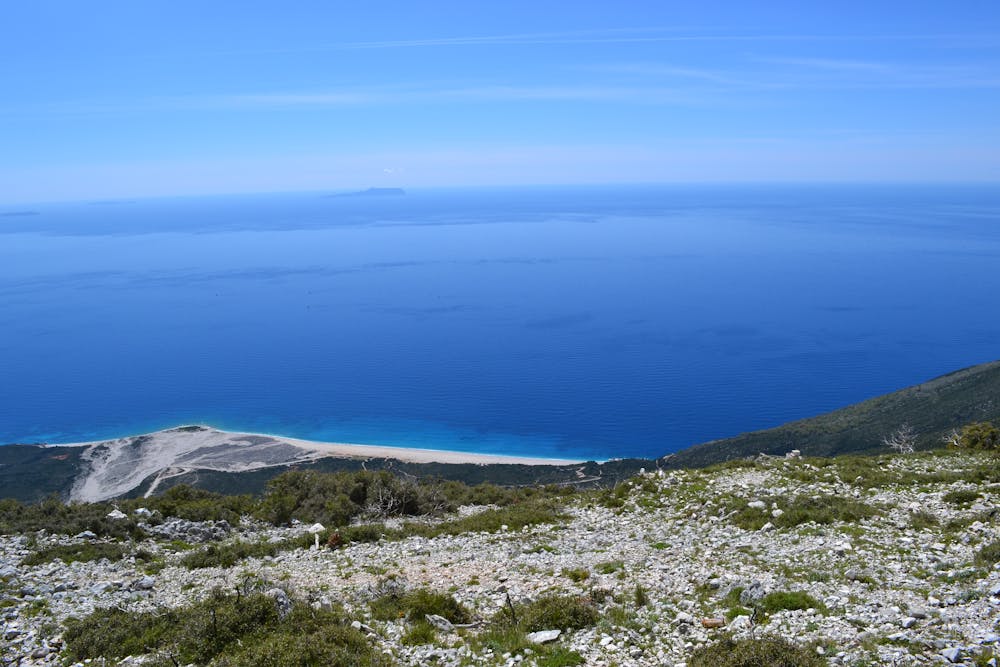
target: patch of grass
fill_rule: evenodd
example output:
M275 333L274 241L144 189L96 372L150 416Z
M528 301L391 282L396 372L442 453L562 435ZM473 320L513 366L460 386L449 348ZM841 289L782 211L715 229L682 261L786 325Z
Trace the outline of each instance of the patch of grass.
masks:
M911 511L909 517L910 526L916 530L922 530L937 527L940 523L938 517L931 512L924 510Z
M584 664L584 658L577 652L560 646L556 646L549 649L541 656L536 660L535 664L539 667L571 667Z
M613 561L609 561L596 564L597 571L602 574L611 574L622 569L625 564L620 560Z
M730 638L725 638L712 644L694 649L687 662L690 667L825 667L826 661L813 651L778 637L763 637L756 639L734 640Z
M1000 541L995 541L985 545L978 550L975 555L975 562L980 565L991 567L1000 561Z
M590 571L585 568L564 568L562 571L562 575L577 583L587 580L590 576Z
M784 512L779 516L773 518L770 509L762 510L748 507L744 500L734 500L730 506L735 512L731 518L735 524L747 530L758 530L769 522L780 528L789 528L811 522L819 524L831 524L839 522L853 523L877 514L878 510L870 505L854 499L837 496L809 496L801 495L793 498L775 497L762 498L767 509L774 503Z
M79 544L63 545L57 545L41 549L30 554L21 561L23 565L33 566L51 562L58 559L66 563L75 562L87 562L107 559L112 562L121 560L127 553L127 549L119 543L97 542L87 542Z
M758 607L767 614L772 614L780 611L814 609L824 614L828 611L823 604L807 593L800 591L774 591L764 596L758 603Z
M636 584L634 591L634 600L636 607L640 608L646 606L649 602L649 597L645 588L640 584Z
M425 620L414 622L400 639L402 643L409 646L430 644L436 641L436 633L435 629L430 623Z
M565 630L580 629L597 625L599 614L592 601L585 597L550 594L529 603L500 610L474 640L475 645L490 648L496 655L522 653L529 648L535 653L537 666L558 667L583 664L583 658L578 654L558 645L536 645L527 640L526 633L542 630L559 629Z
M519 625L527 632L532 632L550 629L581 629L595 625L599 619L599 612L590 600L584 597L551 594L542 597L516 610ZM499 614L509 614L506 610Z
M443 535L458 535L473 532L498 532L505 526L511 531L517 531L527 526L552 523L562 520L566 517L559 509L559 504L551 500L533 500L502 508L487 510L470 516L435 524L406 523L401 529L387 532L387 537L397 540L412 536L431 538Z

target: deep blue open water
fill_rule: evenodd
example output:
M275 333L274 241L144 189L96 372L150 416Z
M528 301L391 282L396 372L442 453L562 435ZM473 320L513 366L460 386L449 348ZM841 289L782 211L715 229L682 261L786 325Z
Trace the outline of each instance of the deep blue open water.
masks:
M193 422L314 439L566 457L657 456L696 443L809 416L1000 356L1000 189L994 187L638 186L468 190L415 190L402 197L329 197L317 193L0 207L0 442L68 442L120 436Z

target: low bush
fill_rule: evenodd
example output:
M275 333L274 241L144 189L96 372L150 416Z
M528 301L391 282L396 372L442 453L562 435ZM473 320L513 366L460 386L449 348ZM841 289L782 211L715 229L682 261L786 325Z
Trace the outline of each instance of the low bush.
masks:
M238 541L226 544L212 544L197 550L189 552L181 558L180 563L188 569L195 569L213 567L227 568L232 566L244 559L254 557L259 558L272 557L284 550L300 546L298 539L286 542L252 542Z
M599 613L591 600L583 597L550 594L527 604L515 605L499 611L475 639L475 644L492 649L496 654L519 653L528 648L535 652L537 665L548 667L565 667L584 664L583 658L576 652L557 645L536 645L527 640L526 633L554 629L567 630L580 629L596 625L599 619Z
M216 591L204 600L183 608L158 612L133 613L118 608L97 610L85 618L67 620L64 635L67 657L74 660L119 659L129 655L155 654L149 665L211 664L215 667L274 667L280 665L330 665L334 667L388 667L390 660L374 652L364 635L351 627L342 610L320 611L295 601L290 612L283 619L274 599L259 593L227 595Z
M826 661L813 651L778 637L762 637L757 639L749 639L735 640L731 638L725 638L712 644L694 649L687 662L689 667L825 667Z
M411 622L424 622L427 615L437 615L445 618L453 623L462 624L470 623L472 619L471 611L448 594L425 589L417 589L400 593L389 593L372 600L370 607L374 618L385 621L405 619Z

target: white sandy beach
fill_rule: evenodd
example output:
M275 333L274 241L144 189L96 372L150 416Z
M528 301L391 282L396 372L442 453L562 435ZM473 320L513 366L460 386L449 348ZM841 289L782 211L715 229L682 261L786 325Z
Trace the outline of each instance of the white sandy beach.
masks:
M290 444L315 451L325 456L340 458L386 458L415 463L480 464L565 465L583 462L579 459L537 458L507 455L478 453L453 450L444 450L344 443L319 442L286 438L278 436L269 436Z

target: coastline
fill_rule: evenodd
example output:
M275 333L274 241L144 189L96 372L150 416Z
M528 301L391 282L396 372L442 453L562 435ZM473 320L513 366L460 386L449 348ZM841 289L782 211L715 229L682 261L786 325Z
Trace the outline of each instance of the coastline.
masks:
M179 426L149 433L135 434L119 438L69 443L45 443L45 447L91 447L105 443L151 435L178 443L191 438L192 434L210 434L231 443L254 439L269 439L273 445L287 445L309 452L305 459L330 458L377 459L390 459L413 463L467 464L486 465L546 465L557 466L578 464L592 459L537 457L428 448L413 448L387 445L317 441L288 437L278 434L236 431L227 431L203 424Z

